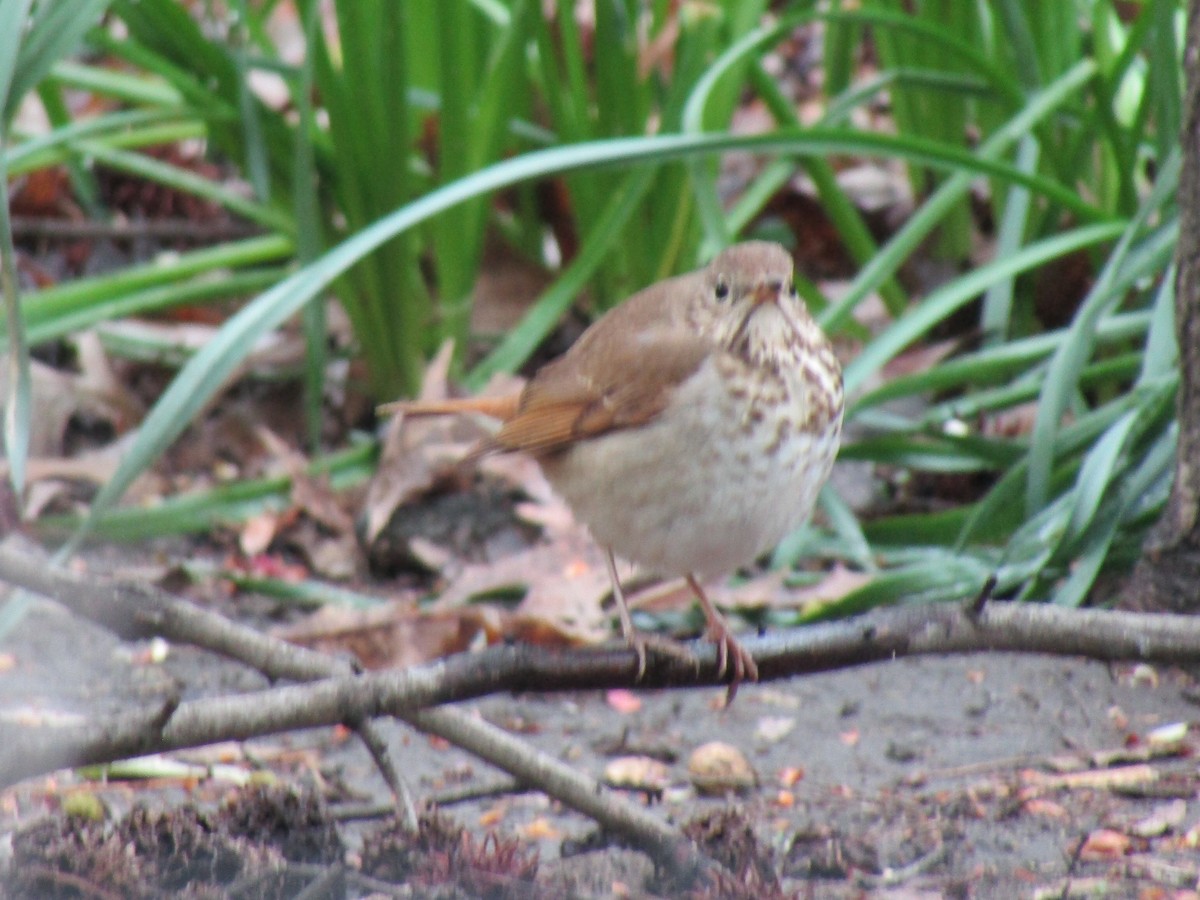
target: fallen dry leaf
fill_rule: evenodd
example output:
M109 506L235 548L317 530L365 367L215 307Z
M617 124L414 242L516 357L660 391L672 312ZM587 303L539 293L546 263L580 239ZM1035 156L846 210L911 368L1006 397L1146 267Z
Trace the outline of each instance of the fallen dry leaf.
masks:
M368 547L373 546L393 518L398 508L423 496L441 482L459 479L461 459L488 433L474 416L407 416L397 413L389 422L385 432L379 465L368 487L364 510L365 523L364 538ZM427 367L419 396L422 401L445 399L449 393L447 381L453 346L446 342ZM513 389L510 381L488 390L505 391Z
M785 583L790 574L782 569L762 573L735 585L720 583L706 587L711 599L721 608L750 610L773 609L803 610L841 600L845 595L871 581L871 575L851 570L837 563L816 583L802 587L791 587Z
M489 828L493 827L501 822L507 813L507 804L502 803L494 806L480 814L478 822L480 826Z
M289 537L296 540L302 548L309 563L315 572L325 578L336 581L345 581L351 579L358 571L359 548L354 534L347 532L331 535L320 534L316 528L302 528Z
M255 434L277 467L287 475L291 481L290 501L313 520L335 534L353 535L354 525L352 516L344 509L338 496L330 487L328 477L314 477L307 472L308 461L305 455L289 445L271 430L263 425L255 427Z
M350 652L369 669L404 667L428 662L455 653L471 651L496 643L511 642L554 647L575 646L580 639L540 617L505 610L495 605L480 603L449 607L418 608L413 601L396 601L368 610L326 605L299 623L274 630L274 634L294 643L331 653Z
M838 563L833 566L819 582L807 587L791 589L789 600L791 607L804 610L816 609L823 605L833 603L841 600L853 591L858 590L873 580L873 575L852 570Z
M458 607L479 596L517 589L524 590L524 598L517 608L527 618L544 620L555 628L584 641L602 640L610 635L608 616L601 610L601 601L611 588L601 552L581 527L574 534L560 533L528 549L490 563L468 565L453 579L434 604L434 608L445 609Z
M1066 821L1069 817L1066 809L1059 803L1049 800L1038 798L1033 798L1023 804L1022 808L1026 813L1044 818Z
M311 573L306 567L297 563L291 562L276 554L262 553L251 557L231 558L224 561L224 567L232 571L241 571L251 576L297 582L307 579Z
M805 777L805 770L801 767L786 767L780 771L778 778L779 784L785 788L791 788Z
M44 470L37 471L32 466L26 469L28 483L21 515L24 521L35 522L51 505L70 497L71 493L70 485L63 481L53 480L53 476L47 476ZM29 460L28 463L37 463L39 460ZM0 471L0 476L7 474Z
M670 785L671 777L669 767L660 761L648 756L622 756L609 761L604 768L603 777L604 783L615 788L653 793L661 793Z
M609 707L623 714L630 714L640 711L643 705L640 697L632 691L625 689L613 689L606 692L605 699Z
M985 418L980 428L981 435L987 437L1021 437L1032 431L1037 416L1038 406L1036 401L1007 408L989 415Z
M1079 852L1080 859L1092 861L1111 861L1120 858L1131 851L1132 839L1127 835L1111 829L1099 829L1089 834Z
M30 361L31 403L36 414L31 417L28 452L31 457L53 459L63 456L68 420L83 412L90 418L111 424L116 431L125 432L136 420L141 408L131 403L123 389L113 396L104 383L95 384L88 373L75 374L61 371L34 359ZM0 396L7 391L8 365L0 365ZM7 461L0 458L0 468L7 473Z
M1160 836L1174 830L1183 822L1187 812L1187 802L1182 799L1176 799L1169 802L1160 804L1153 809L1150 815L1134 823L1129 829L1132 835L1145 838Z
M471 648L481 636L485 645L491 636L500 634L499 614L483 606L473 606L454 610L428 611L418 609L414 604L397 602L366 610L353 610L345 607L325 606L299 623L275 630L275 635L296 644L329 653L351 652L367 669L400 668L420 664Z
M545 817L538 817L529 823L518 828L518 833L527 840L537 840L542 839L557 840L562 837L562 833Z
M478 461L479 471L517 489L534 503L528 506L521 504L528 521L552 527L561 523L562 510L566 510L568 518L572 518L569 508L553 490L536 460L525 453L504 453L486 456Z
M267 550L278 533L279 517L277 512L268 510L252 516L243 523L239 535L239 548L245 556L255 556L263 553Z

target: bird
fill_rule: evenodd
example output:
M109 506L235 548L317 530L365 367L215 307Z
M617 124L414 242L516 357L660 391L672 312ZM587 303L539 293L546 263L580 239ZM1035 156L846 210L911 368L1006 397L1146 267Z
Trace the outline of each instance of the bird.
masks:
M624 637L637 652L639 679L645 675L647 646L662 646L634 628L616 564L617 556L659 575L684 578L704 611L707 638L716 645L719 679L730 675L730 700L742 680L758 680L757 664L703 590L703 584L753 562L809 518L838 451L844 407L841 367L828 338L797 295L791 253L775 242L749 241L728 246L701 269L647 286L597 319L563 355L539 368L519 392L507 396L390 403L379 412L415 415L481 413L500 419L500 426L473 453L524 452L536 458L549 482L603 550Z

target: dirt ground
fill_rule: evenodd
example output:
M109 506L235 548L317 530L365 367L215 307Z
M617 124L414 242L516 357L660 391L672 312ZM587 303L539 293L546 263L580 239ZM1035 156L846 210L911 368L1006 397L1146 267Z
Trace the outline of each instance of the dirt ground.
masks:
M1194 897L1200 866L1200 808L1193 736L1167 726L1195 721L1197 684L1189 673L1017 655L975 655L952 658L911 658L851 670L744 687L731 709L721 709L721 691L642 692L634 695L556 694L493 697L472 705L481 715L598 778L617 756L648 756L666 765L656 789L644 800L742 871L742 885L697 896L900 897ZM224 775L91 782L72 772L30 781L0 794L0 838L10 896L134 896L149 882L121 881L98 850L105 835L126 849L188 855L184 833L231 841L221 851L237 862L223 875L211 846L201 856L207 869L155 875L164 894L186 889L190 896L294 896L334 871L340 876L307 896L430 896L672 896L646 856L599 839L593 823L534 792L492 791L503 776L453 748L388 721L384 729L401 770L420 799L441 799L453 852L439 855L444 881L430 868L405 870L403 891L387 880L379 848L390 840L386 822L339 817L352 806L382 802L387 792L365 752L341 730L317 730L179 756L269 772L285 790L266 811ZM163 661L41 601L0 647L0 720L46 722L131 708L181 685L186 696L262 686L259 676L189 648L172 648ZM689 784L687 765L692 750L715 739L743 750L759 783L738 795L702 798ZM464 880L459 854L489 846L507 867L500 882ZM283 849L293 830L308 835L298 851ZM361 868L380 877L344 880ZM255 864L276 875L250 877Z

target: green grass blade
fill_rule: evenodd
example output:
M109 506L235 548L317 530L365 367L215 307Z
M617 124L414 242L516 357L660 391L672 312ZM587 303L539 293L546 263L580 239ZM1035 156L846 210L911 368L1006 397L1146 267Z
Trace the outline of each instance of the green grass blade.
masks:
M61 319L76 316L88 316L90 307L112 303L118 304L131 295L153 288L168 290L189 278L217 279L223 270L275 263L288 259L293 251L292 242L281 236L264 236L170 256L111 274L75 280L28 295L23 302L26 325L33 333L61 335L62 331L56 324ZM0 332L0 341L6 339L5 332Z
M1000 259L1018 251L1024 242L1031 209L1031 195L1027 188L1014 185L1007 192L994 255ZM993 285L984 296L980 322L985 346L1002 344L1010 333L1014 283L1014 279L1007 279ZM1036 171L1039 155L1039 145L1034 135L1028 135L1019 143L1016 165L1024 171Z
M1069 538L1082 532L1089 525L1109 487L1119 460L1124 453L1131 434L1138 423L1138 411L1129 411L1109 428L1091 450L1085 455L1078 479L1065 537Z
M856 306L886 279L891 277L908 256L970 188L972 177L965 171L959 171L947 178L921 208L858 275L847 294L838 302L822 313L820 320L827 330L836 331L848 320ZM1085 59L1038 94L1031 97L1022 109L979 148L977 155L982 159L992 159L1021 138L1062 105L1095 74L1095 65Z
M292 481L289 476L281 475L235 482L167 498L151 506L110 509L92 523L92 534L107 540L130 542L143 541L166 535L196 534L236 524L269 510L284 510L289 503ZM313 477L329 477L331 488L339 490L363 483L369 478L377 463L378 447L375 441L362 441L356 445L315 459L306 467L306 473ZM62 538L78 531L81 523L78 516L54 515L41 518L33 525L36 532L45 540Z
M9 478L17 497L23 497L25 470L30 438L31 390L28 349L25 338L9 209L7 165L5 159L9 120L24 91L17 91L19 67L18 52L25 29L25 20L30 8L30 0L0 0L0 109L4 112L0 116L0 292L3 296L8 335L7 350L4 361L5 375L3 426L3 445L9 468Z
M172 111L146 110L131 110L103 115L57 127L46 133L11 144L6 151L10 177L51 165L63 156L50 156L47 152L84 138L99 138L112 134L126 134L138 126L146 124L162 124L178 120L180 115Z
M868 584L849 593L839 600L802 612L795 618L797 624L801 624L860 614L880 606L898 602L917 604L951 600L977 595L992 573L992 569L974 557L963 554L953 554L934 549L927 549L921 554L924 560L889 570L876 576Z
M20 97L15 100L10 99L15 92L11 90L15 82L19 66L19 51L32 0L0 0L0 108L3 112L0 122L0 129L6 133L8 120L11 116L10 107L14 108Z
M649 190L655 171L648 167L631 174L622 186L613 196L593 228L590 239L570 265L547 291L532 305L519 322L492 352L487 355L464 379L465 386L472 391L481 389L493 375L502 372L512 372L524 363L555 326L594 273Z
M24 21L19 21L13 33L20 41L20 51L15 57L15 70L10 71L7 79L0 79L0 96L5 97L0 119L6 122L14 115L18 103L50 70L53 65L75 48L107 7L111 0L46 0L38 4L34 12L30 28L26 31ZM18 14L22 6L28 11L29 5L18 0L6 0L4 5L13 9L5 11L0 19L0 28L8 27L13 23L6 17ZM0 59L14 59L12 56L5 56L0 52ZM0 46L0 51L8 49Z
M1092 524L1083 552L1075 556L1068 579L1054 592L1054 603L1077 607L1083 603L1102 568L1110 556L1110 551L1127 513L1137 501L1149 493L1154 482L1163 480L1172 472L1176 446L1175 429L1165 429L1132 473L1124 473L1115 495Z
M896 354L954 311L1000 280L1008 278L1078 249L1114 239L1123 232L1124 226L1120 222L1082 227L1039 241L1006 258L997 259L948 284L932 293L906 316L894 323L869 344L858 357L845 367L844 378L847 392L852 393Z
M24 497L25 469L30 444L31 402L32 393L28 346L25 338L24 323L21 309L15 252L9 215L8 182L2 153L0 156L0 292L4 299L8 338L4 356L5 376L3 426L3 444L8 466L8 476L17 498ZM0 126L0 144L5 130Z
M238 299L252 295L276 283L288 273L286 269L274 267L265 269L214 275L126 293L61 311L28 324L28 341L32 347L50 342L118 318L162 311L183 305L210 302L220 299Z
M1025 507L1031 512L1043 504L1048 494L1053 442L1061 418L1075 396L1079 374L1092 351L1096 326L1103 313L1122 300L1126 287L1140 276L1161 270L1172 254L1178 222L1161 226L1147 238L1146 245L1135 252L1134 241L1141 236L1144 225L1173 195L1178 182L1180 156L1177 152L1165 163L1152 191L1133 220L1129 223L1071 324L1069 335L1052 358L1031 436L1030 465Z
M964 354L941 362L923 371L898 376L854 401L848 410L849 417L857 417L887 401L898 398L1008 380L1020 373L1032 370L1034 364L1049 357L1066 337L1066 328L1015 340L978 352ZM1099 325L1096 334L1098 344L1119 343L1145 335L1150 325L1150 315L1146 310L1106 316ZM1173 331L1169 335L1174 342Z
M131 106L170 109L180 114L186 114L183 95L165 80L140 72L119 71L69 60L60 60L53 66L47 80L54 84L109 98Z
M1179 361L1179 348L1175 325L1175 265L1170 265L1164 273L1154 301L1143 357L1143 366L1137 382L1141 384L1167 375L1175 370Z
M293 92L299 122L295 132L293 202L293 216L296 226L298 258L303 265L319 256L324 243L321 208L317 194L319 180L314 143L317 133L316 119L312 99L315 77L315 54L307 52L297 74ZM327 359L328 330L325 305L321 296L316 296L303 310L303 323L306 356L304 406L310 452L317 452L321 447L322 417ZM306 25L306 47L315 47L322 17L310 14ZM264 184L267 178L264 159Z

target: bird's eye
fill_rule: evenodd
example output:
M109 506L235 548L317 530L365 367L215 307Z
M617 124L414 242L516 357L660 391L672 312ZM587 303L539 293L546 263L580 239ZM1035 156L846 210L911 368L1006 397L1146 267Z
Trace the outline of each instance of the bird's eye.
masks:
M718 300L723 300L727 299L730 293L730 288L728 283L724 278L718 280L715 287L715 295Z
M793 279L788 282L788 293L790 297L795 298L798 296L798 293L795 280Z

